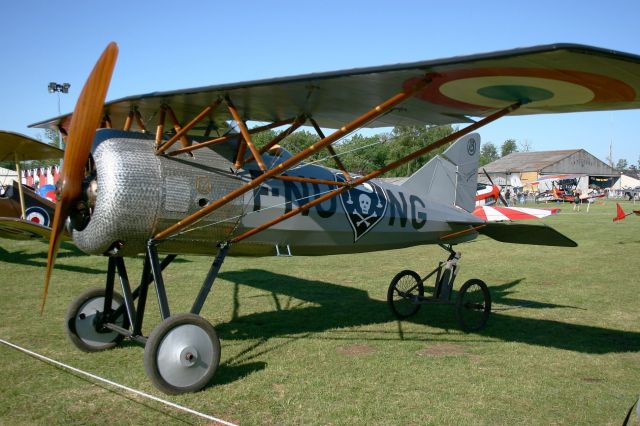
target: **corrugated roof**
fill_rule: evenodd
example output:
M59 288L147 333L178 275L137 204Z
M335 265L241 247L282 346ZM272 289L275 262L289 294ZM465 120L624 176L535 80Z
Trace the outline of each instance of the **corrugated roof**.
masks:
M578 149L572 150L543 151L531 152L515 152L508 155L486 165L483 167L490 173L518 172L535 171L539 171L568 157L583 150Z

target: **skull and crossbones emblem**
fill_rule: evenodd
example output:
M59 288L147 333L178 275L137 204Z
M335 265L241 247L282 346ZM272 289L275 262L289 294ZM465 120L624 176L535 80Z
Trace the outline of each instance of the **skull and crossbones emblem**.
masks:
M364 223L369 228L371 220L378 217L378 216L374 210L370 215L369 213L371 206L371 198L367 193L363 193L358 196L359 206L362 213L358 212L357 206L353 211L353 214L359 217L360 219L356 224L357 227Z
M366 182L351 188L341 194L340 199L348 220L354 232L354 242L376 226L381 221L385 214L387 208L388 200L384 191L380 186L373 182ZM344 177L338 174L335 179L340 182L345 182Z

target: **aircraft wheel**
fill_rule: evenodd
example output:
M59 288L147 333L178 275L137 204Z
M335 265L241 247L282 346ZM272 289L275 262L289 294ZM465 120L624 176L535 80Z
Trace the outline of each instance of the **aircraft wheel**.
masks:
M104 306L105 290L101 288L87 290L76 298L69 306L65 319L67 333L72 343L81 350L87 352L95 352L110 349L116 346L123 340L124 336L116 332L106 329L98 328L98 323L102 318ZM111 306L114 310L124 304L123 296L113 292L112 302ZM121 314L114 323L125 328L125 321L124 314Z
M424 296L424 286L420 276L416 272L409 270L403 270L396 275L392 280L388 289L387 297L387 301L392 313L399 319L407 318L415 314L420 308L419 299Z
M198 391L210 382L219 364L220 356L220 342L214 328L208 321L197 315L189 313L173 315L161 322L151 333L146 344L144 354L144 362L146 373L153 384L162 391L168 394L179 394Z
M468 332L479 331L486 325L491 309L491 298L489 290L485 283L478 279L471 279L464 283L459 292L456 302L456 315L462 329Z

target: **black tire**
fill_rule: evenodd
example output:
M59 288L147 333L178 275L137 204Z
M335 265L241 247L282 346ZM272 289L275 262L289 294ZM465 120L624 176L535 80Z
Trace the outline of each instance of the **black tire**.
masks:
M65 319L65 323L68 336L72 343L79 349L86 352L96 352L114 348L123 340L124 336L116 332L106 329L98 328L97 324L99 317L103 316L105 290L101 288L97 288L88 290L76 298L69 306ZM124 304L124 300L122 296L116 293L113 293L111 309L116 309ZM118 317L114 323L122 327L126 327L124 313Z
M403 270L396 275L392 280L389 286L387 296L387 301L391 311L398 319L405 319L417 313L421 306L419 301L424 295L424 286L421 278L416 272L409 270Z
M456 315L459 323L462 329L467 332L473 332L478 331L485 327L491 310L491 298L489 290L485 283L478 279L471 279L464 283L459 292L456 302Z
M214 328L208 321L197 315L189 313L184 313L172 316L166 319L154 328L147 341L144 353L144 364L147 375L153 384L162 392L173 395L199 391L209 383L215 373L220 361L220 342Z

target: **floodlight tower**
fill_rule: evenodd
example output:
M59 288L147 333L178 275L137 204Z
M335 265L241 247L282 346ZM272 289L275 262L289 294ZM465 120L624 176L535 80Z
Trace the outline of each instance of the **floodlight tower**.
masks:
M71 85L68 83L64 83L60 84L55 82L50 82L48 85L48 93L57 93L58 116L61 116L60 97L60 93L68 94L69 89ZM62 134L60 129L58 126L58 148L63 149L63 143ZM63 159L60 159L58 166L60 169L63 165Z
M48 93L57 93L58 109L58 116L62 115L61 114L60 99L60 93L67 94L70 87L70 83L64 83L60 84L55 82L50 82L48 85ZM62 136L60 131L58 128L58 135L59 139L58 143L60 148L62 149Z

